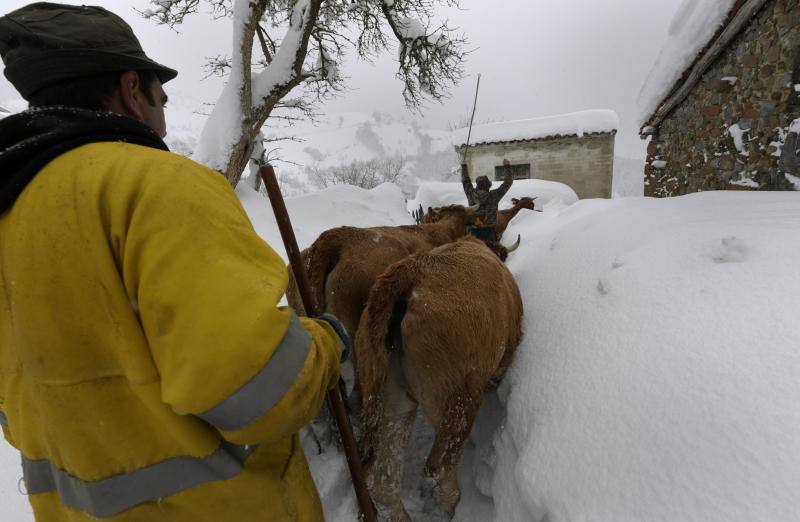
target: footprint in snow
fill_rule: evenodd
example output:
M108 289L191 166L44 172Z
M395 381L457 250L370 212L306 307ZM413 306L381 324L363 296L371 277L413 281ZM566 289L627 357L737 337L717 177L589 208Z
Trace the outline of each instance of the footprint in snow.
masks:
M748 251L746 244L741 240L734 236L727 236L722 238L719 244L714 245L712 252L712 260L716 263L731 263L742 262L746 259Z
M600 295L606 295L609 293L610 289L609 283L607 279L603 278L599 278L601 279L598 279L597 287L596 288Z

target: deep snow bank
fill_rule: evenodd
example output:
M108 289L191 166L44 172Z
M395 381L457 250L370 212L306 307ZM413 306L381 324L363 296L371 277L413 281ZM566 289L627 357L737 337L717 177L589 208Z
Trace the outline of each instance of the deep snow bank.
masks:
M367 227L372 226L388 226L413 224L413 220L406 210L402 192L398 186L386 182L373 189L367 190L348 185L339 185L305 195L284 199L300 248L306 248L325 230L339 226ZM284 248L269 201L264 195L260 195L241 182L237 187L236 191L258 234L277 252L287 261Z
M526 239L508 263L520 283L526 308L525 339L506 381L510 388L505 426L493 438L497 451L493 487L496 521L632 520L797 520L800 501L800 348L800 330L796 313L800 284L800 198L799 194L715 192L662 200L635 198L582 201L556 214L526 214L512 224L510 233L521 232Z
M543 207L551 201L558 200L564 204L571 204L578 200L576 193L568 185L558 182L535 179L528 179L524 180L515 180L511 187L499 204L500 209L512 207L511 198L536 197L535 205L537 209ZM467 201L461 182L426 182L421 184L417 191L416 198L408 201L408 210L413 210L421 206L427 212L428 207L437 207L455 204L466 205ZM493 188L499 187L502 182L493 182Z

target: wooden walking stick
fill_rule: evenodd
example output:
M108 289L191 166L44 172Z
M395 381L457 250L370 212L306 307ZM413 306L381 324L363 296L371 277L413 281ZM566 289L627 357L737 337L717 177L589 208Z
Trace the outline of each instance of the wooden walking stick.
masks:
M311 296L310 287L307 274L303 266L299 250L290 220L277 180L273 167L268 164L260 167L260 175L264 183L276 220L295 279L300 296L308 316L313 317L320 315ZM328 392L328 396L340 434L348 465L362 517L365 522L376 522L376 515L366 485L358 449L342 397L337 387Z
M468 134L462 157L462 164L466 163L466 158L471 136L471 129L472 131L474 117L477 104L479 87L480 83L480 79L481 75L479 73L477 76L477 80L473 107L470 120Z

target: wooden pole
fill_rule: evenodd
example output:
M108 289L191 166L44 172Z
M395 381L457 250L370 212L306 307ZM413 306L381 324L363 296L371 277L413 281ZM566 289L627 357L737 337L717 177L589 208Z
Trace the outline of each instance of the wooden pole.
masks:
M269 165L265 165L260 168L260 175L263 181L274 212L275 217L295 279L300 296L308 316L313 317L320 315L320 311L316 307L311 295L307 274L303 266L299 250L290 220L277 180L273 167ZM366 485L358 449L342 397L337 387L328 392L328 396L340 434L348 465L362 517L365 522L376 522L376 515Z
M473 107L470 120L467 139L462 157L462 164L466 162L466 157L469 146L474 117L477 104L478 94L481 74L477 74L477 79L476 88Z

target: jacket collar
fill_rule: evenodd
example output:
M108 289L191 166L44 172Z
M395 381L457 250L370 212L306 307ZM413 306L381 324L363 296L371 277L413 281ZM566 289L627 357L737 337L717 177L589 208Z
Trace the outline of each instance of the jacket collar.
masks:
M156 132L144 124L130 118L106 112L99 112L67 107L46 107L32 109L0 119L0 214L9 209L27 185L44 166L58 156L74 148L90 143L98 142L121 141L164 150L169 150Z

